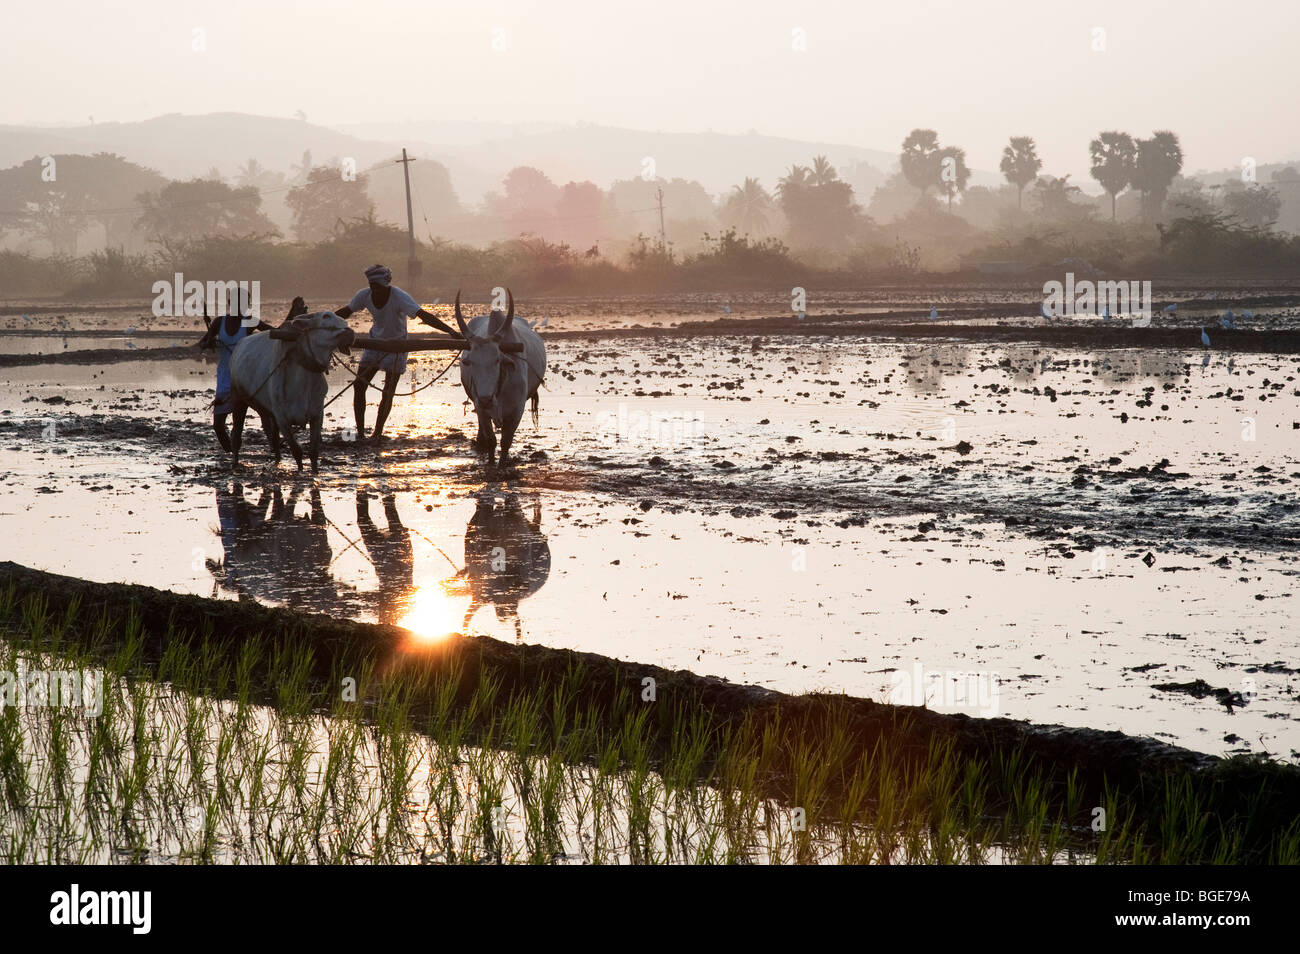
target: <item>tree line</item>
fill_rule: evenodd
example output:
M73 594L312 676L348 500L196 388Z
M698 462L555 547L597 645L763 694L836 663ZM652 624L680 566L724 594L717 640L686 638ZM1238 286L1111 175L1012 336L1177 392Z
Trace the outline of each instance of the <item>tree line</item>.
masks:
M1136 243L1167 248L1170 234L1191 234L1180 222L1199 221L1221 228L1269 230L1280 220L1284 193L1300 231L1300 176L1291 166L1273 170L1271 187L1233 177L1212 185L1182 175L1184 155L1176 133L1163 129L1144 139L1119 131L1102 131L1089 144L1090 170L1105 198L1090 198L1066 176L1047 175L1033 136L1010 136L999 164L1005 187L973 186L965 149L942 142L934 129L912 129L900 146L897 171L873 181L851 168L847 178L823 154L791 167L769 189L752 176L716 199L699 183L682 178L628 178L602 188L591 181L558 184L537 168L517 166L473 210L462 207L445 166L428 159L412 164L416 234L433 246L448 243L448 234L478 245L515 240L550 249L552 258L620 259L638 266L702 255L762 257L778 249L822 266L957 268L989 249L1028 251L1021 241L1052 247L1052 230L1065 228L1082 237L1106 218L1130 229ZM164 247L213 237L317 243L366 227L406 222L402 168L386 162L357 171L336 157L318 165L309 151L286 172L271 170L251 158L229 180L213 169L206 176L174 181L114 154L41 156L0 172L0 240L43 243L57 255L76 255L79 239L98 226L106 248ZM660 208L668 227L659 234Z

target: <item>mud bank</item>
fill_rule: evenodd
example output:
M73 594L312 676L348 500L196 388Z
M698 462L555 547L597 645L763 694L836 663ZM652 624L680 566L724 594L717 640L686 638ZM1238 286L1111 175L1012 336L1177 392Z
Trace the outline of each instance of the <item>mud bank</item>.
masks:
M896 320L915 317L914 311L903 314L870 315L858 314L809 316L801 321L789 316L685 322L672 327L632 327L576 330L547 330L546 339L612 344L630 339L668 341L706 336L717 338L754 338L753 346L762 347L761 338L770 338L769 344L784 340L847 338L926 343L1038 346L1048 348L1103 350L1175 350L1201 347L1199 324L1141 328L1104 325L1097 321L1066 326L923 323ZM94 366L130 361L205 360L205 355L193 347L154 347L129 350L89 348L46 354L0 354L0 368L37 366L42 364ZM1212 351L1233 354L1300 354L1300 331L1208 328L1213 342ZM176 336L155 332L159 338ZM437 336L414 335L413 339Z
M50 354L0 354L0 368L32 366L46 364L96 366L126 361L156 361L186 359L205 360L204 356L193 347L159 347L128 350L118 348L114 349L88 348Z
M309 649L311 673L327 698L344 674L364 673L360 699L373 698L399 672L417 713L432 709L435 681L456 686L458 700L469 699L484 679L498 683L497 708L531 696L558 733L573 715L550 701L566 699L611 715L645 704L657 754L662 758L682 734L698 730L702 719L712 740L743 724L776 738L818 737L847 725L829 776L842 779L886 737L922 762L940 747L949 746L959 759L997 766L1015 758L1026 773L1041 773L1055 799L1064 799L1066 790L1082 791L1085 805L1099 805L1109 792L1129 815L1155 826L1172 786L1190 786L1209 803L1219 823L1248 830L1247 840L1264 848L1300 814L1300 769L1256 758L1223 759L1120 733L945 714L830 694L794 695L587 653L456 635L424 645L400 627L347 621L242 602L216 601L132 585L94 583L0 562L0 590L13 594L0 627L22 633L33 600L69 624L61 629L58 648L106 659L127 644L135 646L137 664L156 663L166 654L219 650L234 664L243 645L256 641L271 650L264 658ZM763 785L774 798L789 797L795 767L786 763ZM226 680L215 674L205 691L224 698ZM654 679L654 701L645 701L646 679ZM276 686L264 685L265 700L275 705ZM489 725L497 714L483 711L478 717Z
M1113 327L1096 320L1063 326L962 325L938 322L929 323L899 322L891 315L809 316L801 322L790 316L749 319L721 319L713 321L685 323L675 328L648 332L655 335L739 335L746 334L808 336L843 335L867 335L900 340L939 340L985 344L1032 344L1064 348L1119 349L1172 349L1200 345L1199 325L1172 327ZM1245 353L1300 353L1300 331L1232 330L1208 328L1218 350ZM578 332L559 334L580 337ZM621 330L615 333L625 335L633 332Z

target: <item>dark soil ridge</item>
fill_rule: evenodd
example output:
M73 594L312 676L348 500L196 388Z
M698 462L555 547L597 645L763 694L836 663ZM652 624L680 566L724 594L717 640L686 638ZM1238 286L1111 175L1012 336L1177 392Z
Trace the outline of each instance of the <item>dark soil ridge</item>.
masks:
M1035 311L1043 299L1042 284L1047 279L1063 280L1064 266L1037 266L1032 273L1012 279L1005 276L990 278L972 274L956 276L922 273L909 280L874 282L864 285L860 278L824 285L826 291L883 307L911 305L915 314L917 296L923 293L941 308L952 297L967 294L1005 294L1007 299L989 306L1028 306ZM1213 308L1238 307L1289 307L1300 303L1300 292L1284 290L1300 286L1293 273L1244 277L1238 273L1225 273L1220 276L1171 272L1158 277L1166 292L1152 298L1160 305L1175 301L1183 307ZM675 307L687 301L730 295L766 295L784 300L790 294L786 287L774 292L770 282L766 287L720 287L702 290L696 288L613 291L558 290L527 296L526 303L585 303L593 300L635 303L644 307ZM0 305L0 316L73 313L86 310L135 312L145 316L151 309L150 299L131 298L16 298ZM444 301L450 301L454 288L431 288L415 293L417 297L441 296ZM290 296L270 296L262 299L270 308L290 302ZM334 295L306 294L307 301L330 301ZM1109 280L1106 275L1080 275L1080 279Z
M749 319L719 319L707 322L688 322L663 332L691 336L708 335L863 336L888 339L937 339L985 345L1000 344L1041 344L1047 346L1093 350L1124 349L1204 350L1200 340L1200 325L1139 328L1089 324L1064 326L962 325L917 321L914 309L904 314L894 313L875 315L809 316L801 322L790 316ZM1229 330L1207 325L1206 329L1214 343L1210 351L1238 353L1300 354L1300 330ZM548 337L581 337L592 332L551 332ZM618 329L615 333L643 329Z
M128 331L124 329L50 329L0 328L0 337L36 338L41 339L57 339L66 337L103 338L123 338L151 340L190 338L197 342L202 335L202 327L169 331L153 329Z
M726 337L859 337L877 340L936 340L987 345L1023 344L1092 350L1129 349L1202 350L1199 325L1148 328L1081 326L954 325L941 322L916 323L916 309L880 314L811 315L802 322L789 315L748 319L721 319L705 322L687 322L671 327L653 328L640 326L592 330L546 331L544 339L600 341L643 338ZM124 349L82 349L43 355L0 355L0 367L19 367L46 364L96 365L132 361L201 359L193 346L165 348ZM1286 354L1300 353L1300 330L1229 330L1207 326L1214 343L1211 352L1231 353ZM176 337L176 333L159 333L158 337Z
M540 698L542 714L552 719L551 694L561 684L571 690L574 712L593 706L619 720L638 700L645 676L657 681L657 698L648 721L656 759L666 757L675 738L703 716L713 738L744 722L779 738L823 738L832 725L849 725L848 742L838 750L830 778L843 778L886 737L923 764L936 745L950 745L957 758L997 766L1018 755L1022 773L1041 774L1052 800L1060 802L1072 776L1087 806L1104 804L1108 792L1131 818L1157 832L1170 785L1190 784L1225 828L1239 833L1247 850L1265 857L1280 833L1300 815L1300 768L1254 757L1227 760L1116 731L1037 725L1004 718L980 719L832 694L792 695L713 677L568 650L455 635L416 653L404 649L410 634L395 626L353 622L250 603L206 599L136 585L95 583L0 561L0 587L14 592L11 615L0 624L22 628L24 605L31 599L44 601L54 619L71 619L58 648L105 654L112 651L101 639L122 640L138 618L143 636L141 658L156 662L168 647L168 632L195 645L211 640L233 655L244 642L255 639L277 649L311 647L311 677L329 687L343 674L364 672L367 663L400 668L411 678L413 713L431 709L434 676L458 678L458 703L469 699L483 677L499 681L498 711L522 695ZM778 764L763 789L781 799L791 792L793 766ZM275 705L275 686L266 686L265 701ZM102 620L107 626L98 639L91 635Z
M66 365L101 365L132 361L154 361L187 359L205 360L194 346L171 347L128 349L79 349L47 354L10 354L0 355L0 367L23 367L47 364ZM163 337L177 337L171 334Z

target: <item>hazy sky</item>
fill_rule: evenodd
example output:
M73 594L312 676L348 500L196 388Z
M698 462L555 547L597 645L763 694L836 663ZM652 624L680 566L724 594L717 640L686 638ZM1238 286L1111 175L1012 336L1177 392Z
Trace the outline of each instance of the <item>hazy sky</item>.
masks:
M1012 134L1035 135L1048 171L1087 177L1087 141L1099 130L1118 127L1139 136L1168 127L1182 137L1188 171L1300 157L1298 0L1023 0L894 0L890 3L748 0L743 2L564 0L542 2L389 0L292 2L253 0L40 0L5 3L5 93L0 99L1 123L75 123L141 119L168 112L236 111L287 116L300 109L318 123L447 119L577 121L670 131L758 132L893 150L916 125L936 128L943 143L965 146L971 166L995 170L1004 141ZM806 53L793 50L794 29L806 31ZM1095 27L1104 30L1104 51L1094 52ZM493 51L495 28L503 29L504 51ZM245 155L247 145L212 143ZM206 50L193 50L199 28Z

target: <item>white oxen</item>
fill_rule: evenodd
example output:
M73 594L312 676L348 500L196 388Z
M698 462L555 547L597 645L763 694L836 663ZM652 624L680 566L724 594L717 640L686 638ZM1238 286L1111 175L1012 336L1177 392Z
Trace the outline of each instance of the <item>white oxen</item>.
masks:
M278 465L281 455L281 436L287 441L300 471L304 468L302 450L294 436L292 427L310 424L309 454L313 473L318 469L324 401L328 388L325 372L336 349L347 353L356 335L343 319L328 311L292 319L291 326L300 333L295 341L276 339L268 333L251 335L238 344L232 354L230 368L234 409L232 435L233 465L237 467L247 407L253 407L260 415Z
M492 464L496 446L495 429L501 430L501 447L498 463L504 465L527 401L532 400L532 414L535 425L538 417L538 393L546 368L546 352L542 340L523 318L515 317L513 297L507 288L508 308L506 313L497 310L466 322L461 313L459 291L455 302L455 317L461 333L469 341L461 356L461 382L477 414L479 429L475 444L478 449L487 453L488 463ZM523 350L516 353L502 352L500 344L522 342Z

